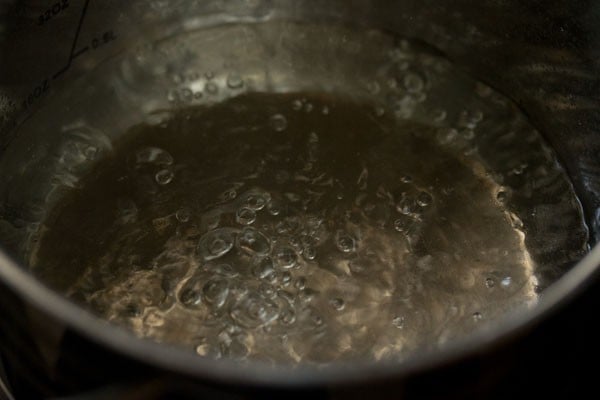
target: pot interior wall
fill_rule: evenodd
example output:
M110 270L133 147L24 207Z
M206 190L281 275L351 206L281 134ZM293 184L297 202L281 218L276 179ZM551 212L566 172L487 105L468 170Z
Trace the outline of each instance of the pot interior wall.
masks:
M427 1L361 1L295 2L291 1L169 2L148 6L147 2L105 2L103 6L91 2L85 18L80 43L89 43L89 55L74 60L71 46L56 44L70 43L73 32L70 25L82 19L83 9L71 11L56 22L54 35L32 27L32 14L26 7L15 5L2 24L4 29L0 47L3 62L0 71L0 97L7 106L3 109L4 125L0 125L0 234L3 247L27 268L31 249L39 238L39 228L49 207L59 203L72 187L54 184L59 173L63 183L70 180L65 174L84 174L95 165L85 160L72 165L76 170L60 170L66 146L73 143L73 135L91 140L100 152L109 151L112 141L141 120L153 122L146 112L159 108L160 102L146 102L146 108L132 109L120 119L110 119L111 107L97 107L98 101L121 89L117 81L108 81L101 85L89 85L90 80L106 61L135 49L132 54L143 57L156 41L209 27L236 21L259 23L268 20L338 23L364 30L374 28L429 44L469 74L505 95L521 108L557 154L569 177L581 202L591 236L589 244L595 245L600 229L600 136L597 131L599 112L597 93L600 68L597 63L598 6L587 0L558 4L524 4L515 1L476 3L461 1L450 4ZM565 252L571 244L541 237L535 243L548 242L534 256L541 260L564 258L561 268L545 272L544 281L549 283L559 278L583 256L583 251ZM307 89L294 80L286 81L284 63L266 47L260 51L246 53L245 74L258 74L265 58L273 63L271 74L276 83L287 90ZM170 88L161 84L135 91L127 101L134 103L162 94L163 103ZM361 73L360 66L369 62L370 54L357 55L357 64L335 71L349 80ZM133 76L139 86L158 73L139 70L132 61L121 73ZM110 129L102 129L102 134L80 126L81 114L87 120L110 121ZM310 60L311 55L296 47L296 71L310 71L311 63L302 66L300 60ZM230 57L225 49L213 48L214 59L205 55L204 67L209 70L211 61ZM574 227L561 224L560 215L547 215L546 224L556 223L555 230L568 230ZM56 79L52 78L69 59L70 69ZM276 42L277 32L264 31L266 42ZM259 79L259 86L267 91L272 81ZM569 240L580 241L585 233L579 230ZM32 47L39 58L48 61L43 63L32 61ZM176 54L181 62L190 62L183 51ZM313 81L308 88L332 83ZM242 53L247 49L236 46L232 38L232 48ZM28 110L13 105L24 102ZM543 190L532 184L532 190Z

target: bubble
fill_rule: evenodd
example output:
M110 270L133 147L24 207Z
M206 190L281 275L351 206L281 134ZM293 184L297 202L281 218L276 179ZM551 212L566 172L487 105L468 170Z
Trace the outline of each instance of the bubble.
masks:
M425 101L427 98L427 97L426 93L422 92L420 92L412 95L413 100L417 103L421 103Z
M232 333L230 327L224 327L226 328L222 330L218 333L217 338L221 351L224 355L227 355L228 351L228 347L232 341L231 334Z
M306 260L311 261L315 259L317 254L315 247L310 245L308 245L304 247L302 255Z
M410 94L396 100L393 105L394 114L397 118L406 119L410 119L413 115L415 108L415 99Z
M306 228L308 228L311 233L310 235L302 235L302 242L307 245L316 243L318 241L315 237L311 236L313 232L323 225L325 221L321 216L311 215L306 218L305 222Z
M439 123L445 120L447 115L447 113L445 110L441 109L437 109L432 112L432 118L434 122Z
M174 172L169 169L163 169L158 171L155 175L155 179L158 184L162 185L166 185L170 183L173 180L174 176Z
M247 208L256 211L262 210L269 201L271 197L266 193L258 193L250 192L252 193L247 193L241 196L241 203Z
M478 322L482 320L483 318L482 314L480 312L476 312L472 314L472 317L475 322Z
M253 223L256 219L256 215L255 211L249 208L244 207L239 209L238 209L236 213L236 222L242 225L249 225Z
M259 231L251 227L247 227L242 230L239 234L237 239L237 243L240 248L247 253L260 256L268 254L270 250L270 242L268 238L263 234Z
M262 296L266 298L271 299L275 298L277 295L277 293L275 289L272 285L264 283L262 283L259 287L259 291Z
M81 149L81 152L86 159L89 160L94 160L98 154L99 150L98 148L92 145L88 145Z
M483 118L483 113L479 110L467 110L462 111L459 116L458 126L473 129L477 126L477 125Z
M344 309L345 305L345 303L343 299L339 298L334 298L330 300L330 304L335 310L340 311Z
M493 278L487 278L486 277L485 282L486 287L491 289L492 288L495 286L495 282Z
M298 298L304 303L309 303L314 299L318 292L310 288L302 288L298 293Z
M400 199L396 204L396 210L400 213L406 215L418 215L420 212L420 208L414 198L404 193Z
M217 84L211 81L205 84L205 91L209 94L213 95L218 93L218 88Z
M155 309L153 309L148 312L144 318L144 324L151 327L158 327L164 325L165 321L165 319L163 315L161 315L160 311Z
M288 269L292 268L297 265L298 257L295 251L292 247L284 246L277 248L275 256L277 261L278 266L284 269Z
M202 303L202 280L196 275L192 275L183 285L179 291L177 297L180 303L185 307L194 309L199 307Z
M344 253L350 253L356 251L356 241L354 237L347 233L342 231L337 231L335 240L337 248Z
M299 237L295 236L293 236L288 239L290 246L294 248L298 253L302 253L303 249L302 248L302 242Z
M242 326L248 328L256 328L264 325L276 319L279 315L279 310L276 304L270 300L256 294L251 293L238 301L231 310L230 313L231 318Z
M186 307L190 308L194 308L200 305L202 301L201 300L202 298L200 290L193 287L188 287L184 286L179 294L179 299L180 303Z
M306 113L310 113L313 110L314 106L310 103L305 103L304 106L304 110Z
M462 137L466 140L471 140L475 137L475 133L473 129L469 128L464 128L466 129L463 129L459 132Z
M234 189L228 189L219 195L219 199L222 201L229 201L235 199L237 196L237 191Z
M394 48L390 50L389 50L387 54L391 61L394 62L399 62L403 60L407 57L407 54L403 51L406 50L406 45L403 40L402 44L401 42L402 49L398 48Z
M300 277L298 278L297 278L294 284L294 287L299 290L301 290L305 288L307 282L305 277Z
M181 222L187 222L189 221L191 217L191 213L189 209L187 208L183 208L183 207L176 211L175 215L177 220Z
M146 147L141 149L136 152L136 163L141 164L146 164L163 165L165 166L173 164L174 161L172 156L166 151L162 149L155 147Z
M284 287L285 286L289 285L292 280L292 273L291 275L290 271L283 271L281 274L281 283Z
M450 186L447 186L442 188L442 193L447 196L451 196L455 191L455 188Z
M232 73L227 76L226 82L227 86L231 89L237 89L241 88L244 84L244 82L242 78L239 74L233 73Z
M417 204L421 207L426 207L430 205L433 200L433 198L431 194L425 191L421 191L418 195L416 200Z
M323 106L321 111L323 115L328 115L329 113L330 112L328 107L327 106Z
M208 356L211 354L212 350L210 344L206 343L200 343L195 347L195 351L198 355L203 356Z
M437 132L436 137L439 142L444 145L449 144L454 141L457 136L458 136L458 132L456 129L452 128L442 128Z
M297 203L300 202L301 198L301 196L296 193L292 192L287 192L283 194L289 201L293 203Z
M239 359L244 358L249 354L249 351L246 345L238 340L232 340L228 346L227 345L227 350L226 355L230 357Z
M287 127L287 119L281 114L276 114L272 116L271 116L269 120L270 125L276 132L280 132L284 131Z
M204 265L203 269L208 272L214 275L221 275L225 277L231 277L229 278L236 277L239 273L229 264L223 263L219 264L209 263Z
M214 210L214 211L206 213L207 214L202 215L201 222L202 225L207 227L209 229L213 229L217 228L220 223L221 218L221 214L218 210Z
M319 326L323 325L323 319L320 315L315 312L312 312L310 315L310 320L315 326Z
M207 261L218 258L222 256L231 250L234 244L235 235L235 231L230 228L218 228L204 234L199 240L198 251L202 258Z
M523 228L523 223L521 219L514 213L512 212L508 212L509 218L512 224L515 229L522 230Z
M285 308L280 312L279 317L280 322L284 325L292 325L296 320L296 315L293 309L289 308Z
M275 216L279 215L281 211L281 210L278 204L274 203L270 203L267 208L267 212L268 211L270 215Z
M411 93L416 93L421 92L424 88L424 82L422 78L418 74L414 73L407 73L403 80L404 85L407 91Z
M504 203L507 199L507 192L503 190L499 190L497 193L496 198L500 203Z
M528 166L527 164L523 163L512 169L509 173L510 174L517 175L521 175L525 170Z
M273 262L270 257L266 257L259 260L254 266L252 271L253 275L260 279L271 281L275 275L275 271Z
M394 221L394 229L399 232L408 233L414 225L416 221L414 218L407 216L402 216Z
M398 316L392 319L392 325L397 328L399 329L403 329L405 324L405 318L401 316Z
M501 281L500 284L503 288L507 288L511 285L512 281L511 277L510 276L506 276L508 277L504 277Z
M286 218L278 223L277 224L275 228L277 233L280 234L294 234L300 227L300 225L296 218L291 217L287 218Z
M364 190L367 188L368 170L364 165L362 169L362 170L358 177L357 182L357 184L360 190Z
M229 292L229 285L227 280L222 278L212 278L203 286L202 291L203 299L209 304L216 308L222 307L225 303L227 299Z
M299 111L301 110L303 105L303 101L299 99L295 99L292 103L292 109L295 111Z
M388 88L394 91L396 91L396 90L398 86L398 82L396 78L392 77L388 79L385 82Z

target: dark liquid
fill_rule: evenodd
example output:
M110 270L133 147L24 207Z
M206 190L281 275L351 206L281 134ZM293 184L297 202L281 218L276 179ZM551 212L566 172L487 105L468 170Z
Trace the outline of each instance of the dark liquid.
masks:
M245 94L213 106L181 109L160 126L134 126L58 206L47 220L39 248L32 258L35 273L54 287L108 319L131 328L138 335L190 347L202 355L248 357L287 362L399 357L415 349L432 346L475 329L481 323L535 298L535 265L525 245L522 222L506 205L510 191L495 180L501 173L490 171L479 155L450 145L439 129L382 115L374 106L324 94Z

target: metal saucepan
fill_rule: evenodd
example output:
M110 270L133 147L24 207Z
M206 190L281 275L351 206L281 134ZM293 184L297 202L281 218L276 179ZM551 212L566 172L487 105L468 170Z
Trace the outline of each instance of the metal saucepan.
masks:
M600 265L600 247L595 246L600 226L600 136L597 131L599 116L598 6L588 1L542 3L509 1L498 2L385 1L298 1L246 0L222 1L171 1L57 0L52 3L30 0L3 2L0 11L0 233L2 248L0 255L0 309L0 354L9 386L22 397L66 395L103 387L102 395L133 395L128 385L135 381L137 395L145 398L170 394L255 395L287 389L322 390L346 396L375 385L384 393L408 386L422 374L448 369L460 363L463 373L473 375L484 359L498 360L498 350L585 288ZM73 119L74 115L100 115L102 111L93 107L119 83L94 81L96 86L87 84L104 62L125 53L141 59L161 41L218 26L243 23L257 25L274 20L285 24L319 23L352 26L357 31L375 29L434 45L444 56L468 73L511 99L529 118L557 154L575 189L589 230L589 252L559 253L563 242L548 243L548 257L565 257L561 271L548 271L536 307L511 313L491 326L433 351L413 354L401 361L331 365L319 368L304 366L272 368L259 363L242 366L234 360L214 360L140 338L97 317L32 276L21 248L44 213L40 204L48 196L52 151L63 138L56 127ZM189 93L164 87L128 92L132 103L154 97L157 90L185 102ZM141 106L111 126L118 133L149 117ZM270 53L254 53L232 42L233 58L249 57L254 66ZM138 70L133 62L124 73L143 83L145 74L158 73ZM273 73L271 84L294 88L295 80ZM356 55L356 66L369 64L369 55ZM185 59L183 50L172 57ZM209 51L202 62L210 65ZM158 102L147 107L160 108ZM27 130L28 123L38 124Z

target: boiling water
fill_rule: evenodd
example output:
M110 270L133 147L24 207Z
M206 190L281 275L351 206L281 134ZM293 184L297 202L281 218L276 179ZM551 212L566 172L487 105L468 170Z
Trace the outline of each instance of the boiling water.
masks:
M140 123L119 139L48 215L30 260L37 275L106 318L131 329L139 336L184 346L202 356L268 360L276 362L328 362L342 360L400 358L419 349L430 348L467 333L517 307L534 303L547 271L559 270L567 261L562 257L543 258L543 249L571 234L546 222L558 215L562 224L585 231L579 206L565 175L537 132L506 98L468 77L438 55L406 41L382 41L382 33L371 33L361 40L377 40L388 62L365 78L363 97L336 88L278 93L251 90L251 79L238 72L219 80L210 70L198 76L204 83L198 97L215 99L207 104L186 105L180 90L169 94L173 107L161 123ZM329 28L328 37L339 37L338 28ZM584 234L576 249L586 246Z

